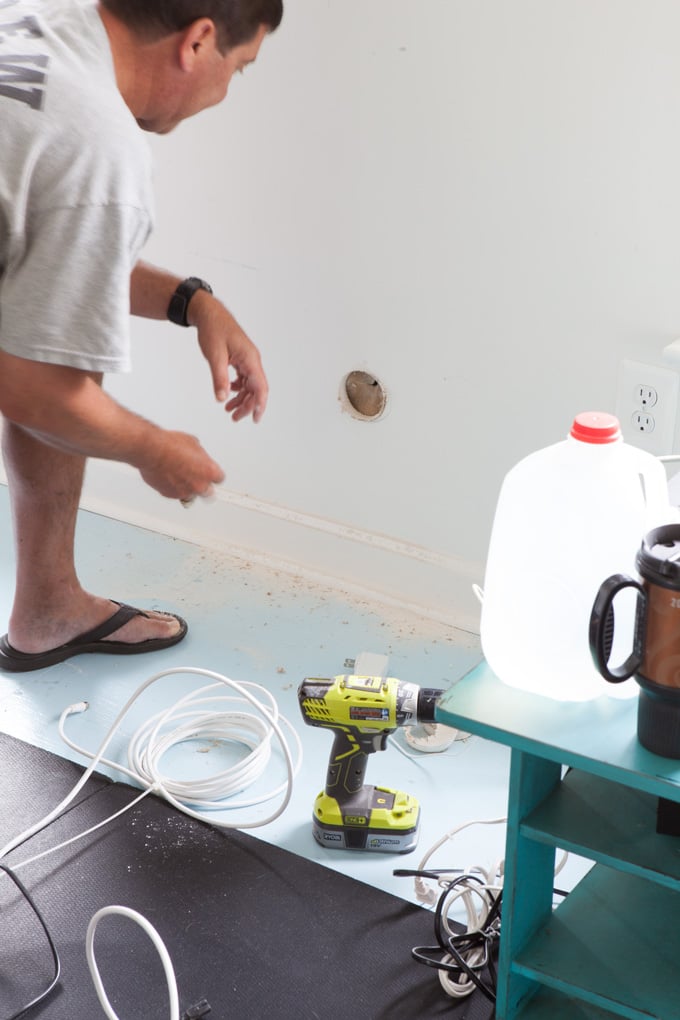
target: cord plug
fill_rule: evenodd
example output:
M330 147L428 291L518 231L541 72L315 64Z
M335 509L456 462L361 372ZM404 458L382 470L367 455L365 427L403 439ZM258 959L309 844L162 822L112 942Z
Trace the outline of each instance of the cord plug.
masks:
M211 1012L211 1007L206 999L202 999L198 1003L186 1010L182 1017L182 1020L200 1020Z
M65 717L67 717L73 714L79 714L84 712L89 709L89 702L85 701L80 701L68 707L63 713Z
M435 905L439 895L433 889L428 887L427 883L420 877L416 877L414 883L416 896L419 902L429 906Z

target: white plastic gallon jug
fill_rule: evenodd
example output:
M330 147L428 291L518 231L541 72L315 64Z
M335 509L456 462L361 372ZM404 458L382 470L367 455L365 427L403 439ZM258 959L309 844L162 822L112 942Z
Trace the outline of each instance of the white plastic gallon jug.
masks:
M665 471L659 459L623 442L617 418L605 413L583 413L576 416L568 439L527 456L508 473L502 485L494 519L485 573L481 622L482 651L490 667L506 684L562 700L586 700L613 691L597 672L590 655L588 631L592 606L602 580L613 573L628 572L635 576L635 555L647 530L678 519L677 512L670 506Z

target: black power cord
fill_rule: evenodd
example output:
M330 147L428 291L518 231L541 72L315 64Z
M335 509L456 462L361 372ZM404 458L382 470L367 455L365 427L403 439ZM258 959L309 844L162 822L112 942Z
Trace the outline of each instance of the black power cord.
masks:
M500 937L500 919L502 891L495 898L487 889L486 894L491 900L491 907L482 921L478 930L451 935L446 930L443 911L450 893L459 887L476 881L481 888L485 884L475 875L464 874L457 877L447 884L439 898L435 913L435 935L439 948L452 959L454 963L440 963L440 968L458 979L465 977L470 981L493 1003L496 999L496 972L494 960L494 953ZM487 967L491 980L491 986L484 983L479 975ZM474 965L467 962L470 956L476 959Z
M417 946L412 948L412 956L417 962L449 975L457 983L469 982L492 1002L496 1001L496 979L495 956L500 936L501 892L494 896L483 881L475 875L461 873L444 885L435 909L434 924L437 946ZM472 882L484 890L484 897L490 902L490 907L477 929L453 934L449 931L444 912L451 894L462 887L469 889ZM394 875L408 875L441 880L442 875L451 873L450 869L446 871L417 871L397 870ZM491 984L484 983L480 975L487 968ZM472 988L460 994L470 994Z
M46 938L53 962L54 974L46 988L5 1020L22 1020L30 1010L46 1000L51 993L56 989L61 973L61 964L57 949L44 918L27 889L11 868L4 864L0 863L0 871L4 872L13 883L32 910ZM203 1020L211 1011L211 1007L207 1000L204 998L184 1011L180 1020Z
M450 975L453 982L462 984L466 981L478 989L486 998L495 1004L497 979L496 964L497 949L500 940L502 888L495 895L485 882L476 875L463 873L458 869L435 869L421 870L397 869L392 873L396 876L423 878L438 881L443 889L436 903L434 924L437 946L415 946L411 952L414 960L439 972L443 987L447 990L446 981L441 974ZM460 888L470 890L472 884L477 884L490 906L477 928L451 934L445 913L450 895ZM565 898L569 895L567 891L553 888L554 895ZM485 983L480 975L487 968L491 983ZM444 884L443 877L456 872L456 877ZM459 992L461 996L472 993L473 988Z
M29 893L21 881L9 867L0 863L0 870L6 874L14 884L31 908L45 935L52 958L54 974L47 987L28 1003L6 1020L18 1020L25 1015L28 1011L42 1002L51 994L58 984L61 972L61 964L56 947L42 915Z

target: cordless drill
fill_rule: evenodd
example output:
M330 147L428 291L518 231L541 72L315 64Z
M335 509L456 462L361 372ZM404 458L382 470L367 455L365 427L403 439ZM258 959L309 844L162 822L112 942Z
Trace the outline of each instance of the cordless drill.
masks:
M335 734L327 772L325 789L315 800L313 815L313 834L318 843L325 847L395 853L409 853L417 844L420 807L415 797L392 789L363 784L369 754L385 749L388 736L398 727L434 722L435 702L443 690L421 688L415 684L378 676L341 675L331 679L306 678L297 691L301 710L306 724L332 730Z

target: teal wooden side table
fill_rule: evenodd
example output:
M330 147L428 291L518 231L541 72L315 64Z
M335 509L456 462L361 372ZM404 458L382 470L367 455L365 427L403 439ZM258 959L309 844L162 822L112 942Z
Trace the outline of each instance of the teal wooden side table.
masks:
M500 1020L589 1020L625 1017L635 1020L680 1020L680 838L656 833L657 799L680 802L680 762L648 753L637 741L637 697L625 701L604 696L588 703L561 703L505 686L483 662L444 695L435 712L437 720L512 748L496 1018ZM556 909L552 910L555 856L558 846L594 862L593 867Z

